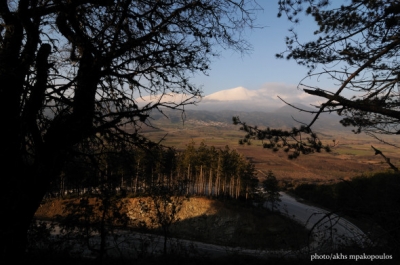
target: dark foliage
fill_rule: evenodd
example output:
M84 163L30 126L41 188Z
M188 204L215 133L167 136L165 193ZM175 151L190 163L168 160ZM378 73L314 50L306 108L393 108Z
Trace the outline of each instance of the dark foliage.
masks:
M281 129L270 129L272 128L261 129L256 126L250 126L240 120L239 117L233 117L233 123L236 125L241 125L240 129L247 133L246 134L243 139L239 139L239 144L251 144L251 140L261 140L263 143L263 148L267 148L276 152L281 149L288 153L288 159L296 159L300 154L304 154L304 155L325 150L327 152L331 151L331 145L325 145L321 142L316 133L313 132L309 126L302 126L299 128L293 128L289 131Z

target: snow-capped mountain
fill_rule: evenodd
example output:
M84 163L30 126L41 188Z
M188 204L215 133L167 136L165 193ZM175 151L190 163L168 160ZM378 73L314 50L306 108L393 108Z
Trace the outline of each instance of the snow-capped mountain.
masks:
M206 96L202 98L200 102L197 104L196 109L203 110L229 110L252 111L270 111L279 107L282 105L278 98L274 99L269 95L267 95L260 90L250 90L243 87L237 87L232 89L222 90Z
M201 97L197 97L188 101L196 103L185 107L188 109L213 111L218 110L254 111L273 111L285 105L283 101L278 98L278 96L284 100L294 105L299 104L308 105L311 103L315 103L315 98L309 96L302 91L297 89L293 85L289 85L278 83L267 83L257 90L250 90L241 86L234 88L223 90ZM181 102L187 102L188 98L187 96L179 94L172 94L170 95L164 95L161 101L178 104ZM138 101L145 104L160 100L159 98L154 96L150 97L144 97ZM311 98L314 102L310 101Z
M257 90L250 90L244 87L238 87L219 91L202 98L198 105L198 109L213 110L225 110L223 109L246 111L272 111L286 105L280 98L294 105L299 104L308 105L312 103L316 103L315 97L311 97L295 87L296 86L279 83L267 83Z
M219 91L200 98L195 98L196 104L185 106L185 116L187 120L198 120L206 122L221 122L225 124L232 124L232 116L239 116L241 120L253 125L268 126L279 128L290 128L294 126L299 126L301 122L306 124L313 119L313 115L308 112L299 111L299 109L306 110L317 110L309 104L317 104L315 97L304 95L304 92L293 87L280 84L269 84L257 90L250 90L243 87L238 87ZM339 117L335 115L322 114L315 128L327 130L335 129L339 123ZM168 103L174 102L175 104L187 100L188 98L179 94L171 94L163 97L160 101ZM181 121L182 115L181 111L166 110L165 114L168 116L170 121ZM155 121L166 117L155 112L151 114ZM297 109L287 105L277 97L279 95L285 101L298 107ZM152 100L144 98L147 103L154 101L155 97Z
M243 87L237 87L235 88L219 91L204 97L204 100L211 101L213 100L218 101L238 101L249 100L257 98L257 91L253 90L249 90Z

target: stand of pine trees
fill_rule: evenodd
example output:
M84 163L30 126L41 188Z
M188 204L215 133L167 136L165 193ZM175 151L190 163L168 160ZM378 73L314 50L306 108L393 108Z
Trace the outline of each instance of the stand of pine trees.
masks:
M255 175L254 165L244 157L236 151L231 149L227 146L222 149L218 149L213 146L207 146L202 142L198 147L193 141L187 145L185 150L180 151L170 148L164 149L159 147L146 150L137 148L126 151L119 151L109 148L98 150L93 149L92 155L77 158L67 164L59 178L54 183L49 196L63 197L69 195L95 194L101 192L103 185L123 194L136 196L148 194L154 187L162 185L168 187L177 186L183 190L182 194L204 196L237 198L250 199L258 185L258 180Z

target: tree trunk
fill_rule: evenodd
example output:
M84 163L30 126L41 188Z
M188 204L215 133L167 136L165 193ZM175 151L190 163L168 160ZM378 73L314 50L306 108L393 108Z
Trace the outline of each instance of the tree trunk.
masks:
M3 215L0 222L0 239L1 257L0 264L6 264L11 260L19 259L25 251L27 240L27 231L35 213L40 204L41 200L45 193L41 187L31 182L32 185L26 185L28 177L24 178L20 178L22 181L15 181L13 186L8 186L7 192L2 192L2 203L3 201L2 209ZM33 177L31 173L29 177Z
M99 78L100 67L95 65L90 51L82 57L78 74L74 100L74 114L64 120L55 118L45 133L39 131L36 119L37 114L40 110L43 99L40 93L45 91L47 80L47 72L49 65L47 61L51 47L47 44L40 48L36 58L37 80L23 109L21 109L21 100L23 96L25 76L17 66L6 60L5 56L9 59L10 55L4 55L4 49L0 56L0 112L4 114L3 124L5 128L0 131L0 138L2 145L0 152L0 166L3 172L7 172L8 176L4 177L0 193L3 217L0 222L0 264L7 264L11 260L22 257L25 252L28 228L44 196L48 190L52 181L59 176L64 162L67 156L67 151L74 145L92 134L95 94ZM27 144L32 148L27 150ZM20 62L16 58L14 62Z
M14 173L8 177L6 185L2 186L1 197L3 218L0 218L0 242L1 256L0 263L5 265L11 260L15 260L24 256L27 240L27 233L36 211L39 207L44 196L49 189L51 181L54 177L60 173L62 162L66 156L49 153L43 157L43 163L31 166L22 165L17 168L10 168L10 166L4 165L3 170ZM4 260L8 262L1 262Z
M212 168L210 168L209 178L208 189L208 195L211 196L213 195L212 188L213 190L212 175Z

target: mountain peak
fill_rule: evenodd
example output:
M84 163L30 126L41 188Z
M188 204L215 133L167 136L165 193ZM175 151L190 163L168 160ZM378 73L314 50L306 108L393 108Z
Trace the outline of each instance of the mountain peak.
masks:
M249 100L256 94L254 91L246 89L246 88L240 86L235 88L219 91L204 97L205 100L226 101Z

